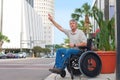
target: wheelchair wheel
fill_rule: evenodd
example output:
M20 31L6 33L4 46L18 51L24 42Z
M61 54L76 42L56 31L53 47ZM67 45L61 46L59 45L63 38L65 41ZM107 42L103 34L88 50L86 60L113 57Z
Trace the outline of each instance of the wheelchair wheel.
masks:
M101 61L98 55L95 53L91 51L86 51L88 52L83 53L80 58L79 61L79 65L81 73L89 77L95 77L100 74L102 65Z
M64 78L66 75L66 71L64 70L63 69L60 75L60 76Z
M67 69L70 74L73 75L77 75L75 76L80 75L81 75L81 71L80 73L78 62L79 58L78 56L72 56L69 61L69 64L67 65Z

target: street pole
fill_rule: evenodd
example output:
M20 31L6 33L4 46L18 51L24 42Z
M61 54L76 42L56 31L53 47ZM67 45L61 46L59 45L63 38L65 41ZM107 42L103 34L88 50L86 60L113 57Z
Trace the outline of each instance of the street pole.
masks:
M0 27L0 32L2 32L3 22L3 0L1 0L1 20L0 24L1 22Z
M116 6L116 37L117 41L116 39L117 42L116 46L117 44L117 56L116 65L117 63L116 68L116 80L120 80L120 0L116 0L116 4L115 2Z

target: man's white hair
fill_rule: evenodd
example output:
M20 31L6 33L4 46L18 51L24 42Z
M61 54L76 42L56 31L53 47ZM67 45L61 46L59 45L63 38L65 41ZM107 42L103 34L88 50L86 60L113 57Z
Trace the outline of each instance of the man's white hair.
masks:
M77 25L77 21L74 19L72 19L68 22L75 22Z

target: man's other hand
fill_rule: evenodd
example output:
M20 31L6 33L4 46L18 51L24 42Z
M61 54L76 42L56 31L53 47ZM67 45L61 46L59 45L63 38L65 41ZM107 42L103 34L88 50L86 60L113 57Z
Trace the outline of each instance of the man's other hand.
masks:
M70 43L69 45L72 49L74 46L74 44Z

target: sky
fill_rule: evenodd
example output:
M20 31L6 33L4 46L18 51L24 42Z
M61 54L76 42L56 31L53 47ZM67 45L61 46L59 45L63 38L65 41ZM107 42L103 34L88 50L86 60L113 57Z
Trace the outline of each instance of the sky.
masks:
M66 29L70 29L69 26L69 20L71 19L71 15L74 11L76 8L81 8L82 5L87 2L89 5L93 5L92 4L94 0L65 0L63 1L59 0L55 0L55 6L54 4L55 10L55 14L54 18L55 16L55 21L59 23L60 25ZM54 44L59 44L64 43L64 39L68 37L63 33L58 30L59 29L54 28L54 34L55 32L54 37Z

